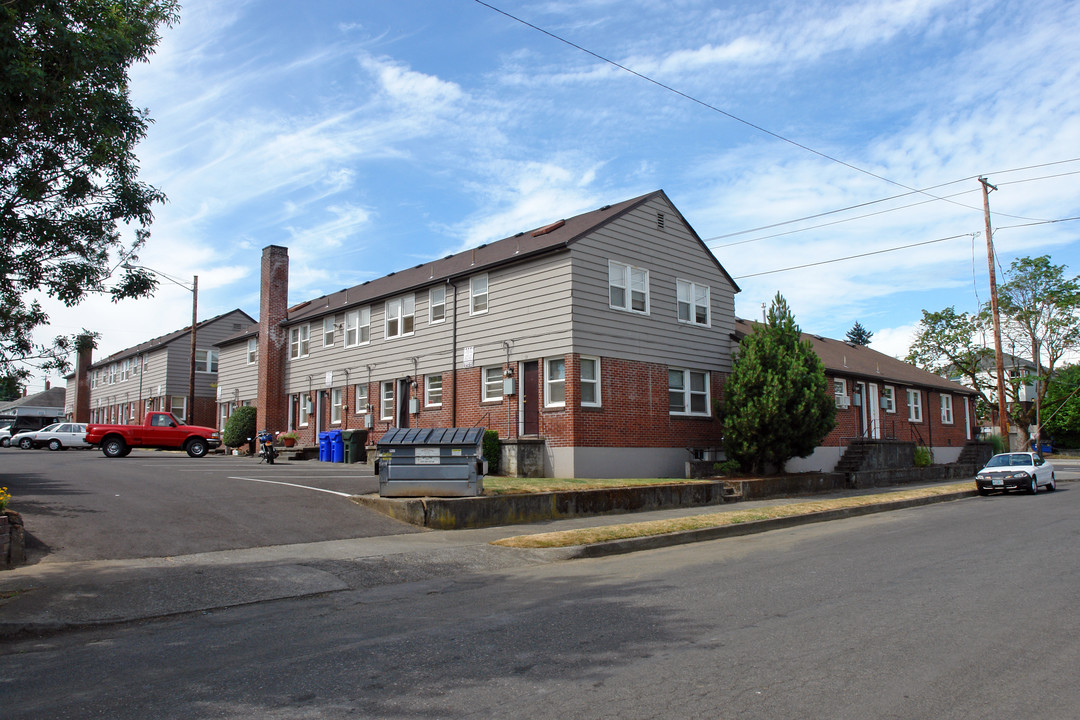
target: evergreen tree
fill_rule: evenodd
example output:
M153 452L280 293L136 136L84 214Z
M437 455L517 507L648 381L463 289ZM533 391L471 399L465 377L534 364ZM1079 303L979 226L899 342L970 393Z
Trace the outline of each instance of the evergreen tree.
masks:
M848 341L855 344L863 346L869 346L874 333L868 330L857 321L854 325L848 332L846 336Z
M731 374L725 386L724 427L724 443L727 454L745 468L759 473L769 469L778 469L792 457L804 457L812 453L835 424L835 403L829 392L823 364L808 341L800 341L800 330L785 300L778 293L769 310L766 323L741 341Z

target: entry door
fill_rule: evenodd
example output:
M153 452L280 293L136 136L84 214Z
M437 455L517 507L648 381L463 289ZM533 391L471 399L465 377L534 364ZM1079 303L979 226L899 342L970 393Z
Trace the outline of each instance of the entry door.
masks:
M877 384L869 383L866 398L866 402L869 419L869 436L874 439L880 439L882 434L880 420L880 400Z
M537 360L523 363L523 374L520 391L523 408L523 434L529 436L538 435L540 410L539 395L539 368Z

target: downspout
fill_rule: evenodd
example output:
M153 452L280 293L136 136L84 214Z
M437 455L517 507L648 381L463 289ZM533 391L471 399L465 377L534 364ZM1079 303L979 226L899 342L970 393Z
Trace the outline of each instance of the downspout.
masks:
M452 346L452 418L451 427L457 427L457 404L458 394L457 371L458 316L458 288L456 284L448 278L446 283L453 288Z

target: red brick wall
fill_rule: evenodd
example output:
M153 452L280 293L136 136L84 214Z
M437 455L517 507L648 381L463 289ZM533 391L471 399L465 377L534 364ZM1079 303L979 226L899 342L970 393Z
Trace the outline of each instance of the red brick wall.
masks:
M580 407L580 364L578 355L566 355L565 408L541 408L539 433L550 447L718 447L721 443L721 424L713 417L675 417L668 413L668 366L601 357L601 408ZM457 427L480 425L498 432L501 438L517 438L521 391L493 402L482 402L482 367L457 370ZM453 411L454 382L452 371L443 371L442 407L428 408L424 406L424 377L417 378L415 387L410 388L410 396L418 399L421 412L410 416L410 428L448 427L454 424ZM323 429L362 428L365 408L354 408L355 385L344 388L349 407L341 425L329 425L329 407L324 407ZM368 441L374 443L397 422L380 420L380 381L368 383L368 398L375 422ZM721 396L724 378L717 373L711 373L710 402ZM308 427L297 430L303 444L314 444L315 421L312 417ZM512 367L517 382L518 365L513 362ZM541 383L543 379L543 362L541 358Z
M287 314L288 278L289 261L287 247L269 246L263 249L261 269L260 306L260 324L258 342L257 428L275 431L284 430L288 425L289 398L284 392L286 354L288 347L287 334L280 324Z

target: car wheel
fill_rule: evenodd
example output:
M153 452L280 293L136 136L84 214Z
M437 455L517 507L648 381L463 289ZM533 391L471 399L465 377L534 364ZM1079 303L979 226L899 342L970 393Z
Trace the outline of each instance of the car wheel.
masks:
M10 438L3 438L0 442L0 447L2 447L6 448L10 447Z
M23 438L19 440L18 447L24 450L31 449L33 446L33 441L29 438Z
M1038 486L1037 477L1032 476L1030 480L1030 484L1028 489L1028 493L1033 495L1037 494Z
M1047 486L1048 491L1052 492L1056 490L1056 481L1055 476L1052 472L1049 484Z
M48 442L48 449L52 451L57 451L62 449L62 444L59 440L54 438Z
M209 449L208 445L205 440L198 438L194 438L188 442L186 450L190 457L199 458L204 456L208 453Z
M128 449L125 442L119 438L110 438L102 443L102 451L105 456L111 458L115 458L124 457L127 453Z

